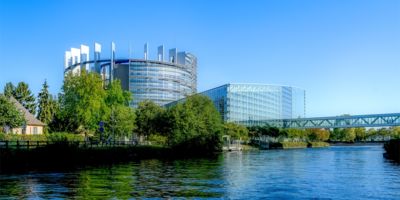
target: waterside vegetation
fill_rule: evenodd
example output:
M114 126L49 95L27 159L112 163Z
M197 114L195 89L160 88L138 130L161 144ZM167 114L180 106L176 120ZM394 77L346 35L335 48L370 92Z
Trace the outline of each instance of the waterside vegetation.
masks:
M232 141L239 141L243 144L252 144L253 139L261 139L281 148L308 147L323 147L333 142L346 142L350 143L357 142L382 141L400 137L400 127L374 129L356 128L334 129L330 130L322 129L287 129L265 126L259 126L247 127L230 122L223 122L218 112L209 98L201 95L194 95L187 97L185 101L169 107L162 107L150 101L141 102L135 110L128 105L135 95L122 90L119 80L115 80L105 86L100 74L94 73L89 73L83 70L79 75L68 74L64 80L61 93L55 96L50 94L48 90L49 86L45 80L43 87L38 96L38 105L35 104L36 100L30 91L28 84L21 82L16 87L11 83L7 83L4 89L4 95L0 95L0 129L5 126L13 128L20 126L24 123L23 118L6 98L12 96L28 109L37 112L37 117L47 124L44 135L24 135L0 134L0 140L11 141L39 141L53 141L57 140L66 142L78 140L98 144L109 144L116 141L124 141L133 144L143 144L178 150L185 153L200 152L216 152L222 149L222 139L224 135L229 137Z
M54 97L48 93L48 86L45 82L39 95L38 118L48 124L45 136L19 136L8 133L0 135L2 140L38 140L47 141L55 135L60 136L60 132L65 133L65 141L69 141L71 135L79 135L80 139L97 143L109 143L117 141L129 141L133 143L148 144L175 149L179 149L183 152L213 152L221 150L221 142L224 126L219 114L208 97L197 95L189 96L186 101L169 108L162 107L150 101L141 102L136 110L130 107L129 103L132 99L130 92L123 91L118 79L105 86L99 74L89 73L83 70L79 75L68 74L65 78L61 93ZM7 84L4 90L5 96L1 96L0 114L0 127L7 126L11 128L19 127L23 124L18 113L8 101L6 96L15 96L17 91L11 82ZM27 84L21 84L26 85L24 94L32 96Z

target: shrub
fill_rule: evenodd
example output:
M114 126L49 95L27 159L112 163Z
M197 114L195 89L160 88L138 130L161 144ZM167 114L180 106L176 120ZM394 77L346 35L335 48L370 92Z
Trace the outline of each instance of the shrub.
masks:
M167 138L168 137L157 134L150 134L152 135L148 136L148 141L152 143L151 144L162 146L166 146L167 142Z
M76 134L69 133L65 133L61 132L61 133L41 134L36 135L18 134L10 134L0 133L0 140L11 141L49 141L53 142L64 141L84 141L84 136Z
M304 142L281 142L282 146L284 149L289 148L306 148L308 145L308 143Z
M314 141L326 141L328 140L330 135L329 131L328 131L324 129L318 129L314 128L312 129L308 129L305 131L309 133L308 134L309 140Z
M329 143L325 142L309 142L309 146L312 147L329 147L330 146Z

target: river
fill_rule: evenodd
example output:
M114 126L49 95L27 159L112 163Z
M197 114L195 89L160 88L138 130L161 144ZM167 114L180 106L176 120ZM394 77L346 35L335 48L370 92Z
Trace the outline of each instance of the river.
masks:
M282 150L274 150L239 152L226 152L214 158L204 159L155 160L144 160L118 164L86 167L67 170L46 172L32 171L28 173L6 174L0 174L0 199L41 198L45 199L56 198L99 199L160 198L216 198L239 199L371 199L400 199L400 165L386 159L381 155L385 152L380 144L370 146L336 146L325 148Z

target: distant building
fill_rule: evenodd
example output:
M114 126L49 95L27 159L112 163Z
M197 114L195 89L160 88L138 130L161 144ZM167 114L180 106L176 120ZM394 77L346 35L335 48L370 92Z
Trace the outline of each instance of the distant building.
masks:
M256 84L227 84L199 93L206 96L212 100L222 119L227 122L234 122L246 125L262 125L257 123L262 120L277 119L305 118L306 113L306 101L305 90L295 87L274 85ZM184 99L168 104L168 107L186 99Z
M45 128L46 124L35 118L36 117L32 114L15 99L16 98L11 97L10 100L15 106L23 115L24 118L26 122L23 126L16 128L11 129L11 132L17 134L43 134L44 126Z
M65 53L65 58L64 73L76 73L83 69L101 74L105 85L114 79L119 79L123 89L131 92L133 96L133 101L129 104L133 107L136 107L140 101L150 100L160 105L164 105L171 102L181 99L197 92L197 59L193 54L186 52L178 52L176 48L170 49L168 60L164 60L164 46L162 45L157 48L157 52L156 59L151 60L149 53L149 46L146 42L144 46L144 55L142 59L126 58L116 58L115 44L112 42L112 47L111 54L109 59L101 59L101 45L95 42L94 60L89 60L89 46L81 45L81 49L73 48Z

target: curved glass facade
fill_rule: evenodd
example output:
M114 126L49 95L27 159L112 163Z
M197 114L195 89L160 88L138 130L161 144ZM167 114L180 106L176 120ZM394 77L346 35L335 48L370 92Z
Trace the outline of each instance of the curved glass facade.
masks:
M82 44L80 49L76 48L71 48L71 50L65 52L64 69L65 74L69 73L78 74L81 70L92 71L101 74L105 86L114 79L120 79L123 90L127 90L132 93L133 99L130 103L131 107L136 107L140 101L150 100L160 105L164 105L171 102L184 98L188 95L196 93L197 83L197 59L193 54L183 51L180 52L175 48L169 50L169 56L167 60L164 60L164 46L162 45L157 48L157 60L150 60L149 55L148 42L144 46L144 59L116 59L115 52L115 45L112 41L111 46L111 55L110 59L100 59L101 45L97 43L94 44L94 60L89 60L89 47Z
M254 125L259 121L273 119L278 119L305 118L305 91L301 89L287 86L266 85L258 84L228 84L200 93L211 98L224 121L241 123L248 125Z
M188 95L196 93L196 73L193 69L193 65L187 65L145 60L135 60L128 63L119 64L116 67L128 68L129 73L128 78L128 88L133 95L133 100L130 105L134 107L140 102L146 100L151 100L160 105L172 102L185 97ZM118 75L114 77L121 79Z
M196 93L197 82L196 67L196 58L192 55L186 59L191 61L184 64L148 60L134 59L116 59L113 70L109 70L111 65L111 60L103 60L100 62L102 67L102 77L106 83L112 79L120 79L123 90L129 90L133 96L133 101L129 104L133 107L136 107L140 101L150 100L160 105L162 105L184 98L189 95ZM78 64L67 69L65 73L81 67ZM89 61L91 65L94 61Z

